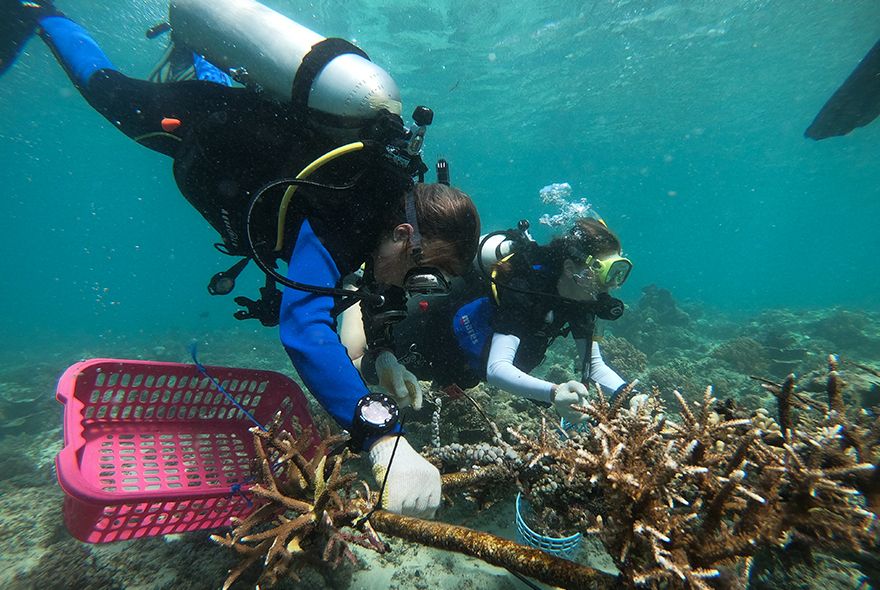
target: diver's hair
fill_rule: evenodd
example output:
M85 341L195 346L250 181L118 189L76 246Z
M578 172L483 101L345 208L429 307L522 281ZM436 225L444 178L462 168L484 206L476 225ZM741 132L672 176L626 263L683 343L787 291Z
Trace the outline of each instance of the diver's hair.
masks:
M590 255L598 255L621 252L621 244L619 239L604 223L592 218L579 218L573 228L566 234L554 237L548 244L540 246L534 246L535 250L533 255L541 259L542 264L551 276L558 276L562 273L564 261L570 259L582 263ZM497 264L500 279L509 280L512 267L507 261Z
M463 274L476 256L480 232L480 219L475 205L470 197L459 189L438 183L418 183L413 186L415 208L420 233L425 243L422 264L435 267L455 275ZM394 225L405 222L405 204L406 194L401 198L400 209L395 215Z
M568 258L580 258L585 259L587 256L621 252L621 244L619 239L604 223L592 218L580 218L566 235L553 240L548 246L557 248L566 253Z

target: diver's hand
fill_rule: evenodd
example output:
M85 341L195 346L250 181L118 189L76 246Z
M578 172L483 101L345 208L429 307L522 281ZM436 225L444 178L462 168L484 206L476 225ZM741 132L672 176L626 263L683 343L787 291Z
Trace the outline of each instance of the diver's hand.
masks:
M634 414L640 413L643 408L649 407L646 405L649 399L648 395L643 393L635 392L635 394L630 398L629 403L630 412Z
M390 351L382 351L377 355L374 366L379 385L385 389L397 402L400 407L405 407L410 405L417 410L421 409L423 400L423 393L417 378L401 364Z
M400 440L392 462L391 456L398 435L387 435L375 442L369 450L369 457L372 464L372 469L377 485L381 486L390 462L391 466L380 503L383 509L403 515L424 518L432 518L438 507L441 497L441 480L439 470L414 450L404 437L400 436Z
M583 406L587 403L588 389L584 384L573 380L557 386L551 398L554 407L558 414L568 422L572 424L578 424L587 420L588 416L579 411L572 409L571 405Z

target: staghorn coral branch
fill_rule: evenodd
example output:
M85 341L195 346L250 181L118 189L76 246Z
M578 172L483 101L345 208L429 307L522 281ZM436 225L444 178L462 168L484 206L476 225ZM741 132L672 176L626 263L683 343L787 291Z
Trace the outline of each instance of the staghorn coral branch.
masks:
M256 495L272 501L298 513L307 513L312 511L313 506L309 503L285 496L276 489L265 489L261 484L257 484L250 488L250 491Z
M313 522L313 515L308 513L291 520L282 517L282 524L275 528L246 536L241 538L242 542L260 541L278 536L287 539L294 533L306 525Z
M458 526L398 515L379 509L371 516L371 521L376 530L424 545L457 552L475 557L495 566L502 567L545 583L573 590L591 590L616 588L616 578L603 572L553 556L540 550L523 546L503 538Z
M271 541L266 541L255 547L248 546L230 542L227 544L222 537L212 535L210 538L216 542L235 549L239 553L245 555L245 558L235 567L229 570L227 578L224 583L222 590L228 590L237 579L252 565L260 560L269 549L271 545Z
M264 504L258 508L243 520L236 518L231 519L234 527L233 532L234 539L238 540L256 526L260 525L263 522L272 518L282 509L277 506L270 504Z
M834 412L839 416L845 417L846 410L843 398L842 391L845 385L839 375L837 370L839 362L838 356L833 354L828 356L828 364L829 370L827 380L827 389L829 409Z
M708 504L704 514L702 529L703 534L711 534L719 524L723 515L726 504L731 496L745 476L744 472L740 471L732 474L723 484L721 488Z
M673 393L680 405L680 415L685 427L690 428L695 426L698 422L691 411L686 401L678 390L674 390Z
M634 379L621 391L617 392L617 396L611 401L611 407L609 410L609 415L613 416L617 414L623 406L624 402L629 399L633 391L639 383L639 379ZM605 399L605 394L602 393L602 389L597 382L596 389L599 397L603 402Z
M720 473L723 476L728 476L736 469L740 467L745 459L753 441L755 438L755 432L751 429L743 438L731 457L728 459Z
M702 432L706 430L709 422L712 411L712 406L717 399L713 396L713 387L710 385L706 387L701 405L701 409L699 423L699 428Z
M789 373L782 385L777 396L778 416L780 429L783 435L783 439L786 443L790 442L791 434L791 430L796 426L792 420L791 409L791 400L794 389L795 378L794 374Z

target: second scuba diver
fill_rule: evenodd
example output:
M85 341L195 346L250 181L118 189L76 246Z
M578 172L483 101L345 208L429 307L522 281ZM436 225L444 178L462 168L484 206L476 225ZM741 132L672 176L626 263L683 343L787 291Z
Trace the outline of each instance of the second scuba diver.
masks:
M393 81L357 87L374 93L354 103L361 111L338 113L322 111L315 88L354 99L350 88L328 88L318 76L336 57L368 69L365 79L384 80L360 50L337 39L315 44L303 59L304 79L294 83L293 94L300 94L301 103L279 101L251 88L232 87L229 77L197 54L190 53L198 79L159 84L130 78L119 72L85 30L46 2L2 1L0 15L16 35L5 42L1 72L23 45L27 31L36 29L88 103L130 138L174 159L174 175L182 194L222 236L219 251L245 258L208 288L227 292L244 262L252 257L270 277L258 302L239 297L239 318L255 317L268 326L280 322L280 338L301 379L329 414L350 433L356 451L367 450L378 482L386 481L381 506L392 511L421 516L432 516L440 501L440 473L397 434L401 431L393 403L369 391L338 338L336 315L357 299L378 318L398 318L405 290L427 292L446 286L445 275L456 276L468 267L475 254L480 231L478 214L469 196L450 186L412 182L425 168L418 154L426 117L414 133L404 129ZM364 265L364 289L353 294L339 289L345 277ZM215 3L179 1L178 9L222 11ZM340 131L359 139L338 150ZM275 271L277 258L289 263L286 277ZM266 16L268 9L257 4L255 16ZM287 286L280 296L271 280ZM395 371L394 366L381 366L379 372ZM280 214L275 204L283 194Z
M621 255L621 242L601 220L580 217L569 232L542 246L529 239L525 230L493 233L482 240L479 264L484 266L453 282L451 293L445 297L424 297L410 300L410 315L395 329L394 354L408 370L398 378L405 381L432 380L440 389L470 388L482 381L516 395L553 406L569 423L577 424L586 418L571 405L583 405L589 395L588 383L597 383L611 396L627 386L625 380L605 364L594 336L596 319L616 320L623 313L623 303L608 293L625 282L633 264ZM580 360L578 373L565 383L552 383L528 374L540 365L552 340L570 333L575 340ZM343 319L343 338L353 358L382 358L387 352L370 349L359 330L356 308L351 308ZM409 398L403 402L419 406L422 400ZM368 379L377 377L363 370Z

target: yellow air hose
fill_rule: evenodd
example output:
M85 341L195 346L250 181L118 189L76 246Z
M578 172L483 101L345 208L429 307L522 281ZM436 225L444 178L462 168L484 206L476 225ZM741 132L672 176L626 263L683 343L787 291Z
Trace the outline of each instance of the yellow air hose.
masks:
M305 179L318 169L327 163L341 156L363 149L364 142L354 142L339 147L326 153L313 161L297 174L296 179L301 180ZM283 196L279 209L275 251L280 253L284 244L284 230L287 211L293 195L296 191L299 185L291 185L286 190Z
M514 256L515 252L509 254L496 263L491 273L491 291L495 302L499 303L496 281L496 278L498 270L498 265L505 262Z

